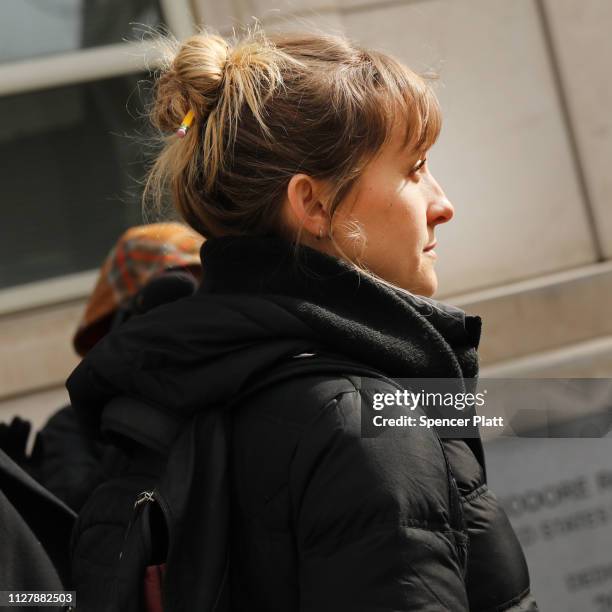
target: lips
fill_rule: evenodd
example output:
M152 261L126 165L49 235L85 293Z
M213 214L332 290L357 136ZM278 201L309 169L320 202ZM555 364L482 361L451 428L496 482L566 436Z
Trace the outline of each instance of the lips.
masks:
M434 241L424 248L423 251L426 252L430 251L437 246L437 241Z

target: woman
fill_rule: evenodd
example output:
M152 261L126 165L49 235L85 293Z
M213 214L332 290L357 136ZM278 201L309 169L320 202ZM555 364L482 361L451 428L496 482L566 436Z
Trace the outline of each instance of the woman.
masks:
M310 34L267 37L257 30L232 45L217 35L201 33L174 47L158 81L152 115L155 126L169 135L148 179L147 192L159 201L168 190L183 220L208 239L202 247L203 280L197 294L129 322L94 348L68 382L74 405L93 426L98 426L102 404L122 392L163 413L189 419L228 402L279 364L337 363L336 369L280 379L237 403L232 410L230 598L232 610L352 610L535 610L523 553L507 518L487 488L479 438L441 440L433 430L417 427L365 437L361 427L373 414L371 399L378 393L393 393L398 389L388 377L453 379L463 390L476 375L480 320L430 298L438 286L435 271L436 226L452 220L453 208L427 167L426 154L438 136L441 120L437 99L423 79L386 54L361 48L341 37ZM205 581L186 560L179 570ZM193 536L202 556L208 542ZM356 376L355 363L370 374ZM201 520L193 512L182 522Z

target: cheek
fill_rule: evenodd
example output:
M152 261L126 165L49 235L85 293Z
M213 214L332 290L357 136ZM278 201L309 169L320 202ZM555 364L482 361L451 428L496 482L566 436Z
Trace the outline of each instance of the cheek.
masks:
M419 265L418 261L424 242L427 237L427 227L426 220L420 209L418 194L398 182L397 177L384 181L371 181L363 184L358 197L344 207L340 207L336 216L338 222L343 224L349 221L357 221L367 238L364 253L355 242L349 252L358 252L373 264L377 263L386 267L399 257L403 266L410 265L416 269ZM347 246L352 243L349 239Z
M381 232L377 250L380 255L386 267L395 268L403 274L412 274L417 272L422 265L423 234L417 218L409 208L403 203L395 202L392 209L393 213L387 216L384 231Z
M397 198L392 204L389 209L388 226L390 231L401 236L406 244L412 246L416 249L420 249L423 238L423 234L427 232L426 221L424 215L420 214L419 207L412 201L402 198Z

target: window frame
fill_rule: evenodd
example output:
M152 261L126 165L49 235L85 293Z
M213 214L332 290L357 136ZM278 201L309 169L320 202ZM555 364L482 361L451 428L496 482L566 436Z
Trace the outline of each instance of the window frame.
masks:
M117 43L34 58L13 61L0 65L0 97L4 97L81 83L91 82L153 70L159 67L161 59L159 48L150 39L146 41ZM58 276L0 289L0 317L14 313L84 298L90 293L98 273L97 269ZM190 0L158 0L162 19L169 32L180 39L194 34L196 26L196 15Z

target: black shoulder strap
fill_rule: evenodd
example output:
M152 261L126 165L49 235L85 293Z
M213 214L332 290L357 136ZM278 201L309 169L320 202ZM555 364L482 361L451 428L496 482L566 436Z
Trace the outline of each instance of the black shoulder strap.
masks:
M279 382L297 377L328 374L372 377L386 382L401 391L405 389L398 381L367 365L352 360L341 354L329 353L318 353L310 357L285 357L266 371L250 384L246 384L246 389L232 400L231 406L238 404L254 393ZM465 442L472 451L482 468L486 478L486 469L483 446L480 437L466 437Z
M367 376L381 379L396 387L401 389L397 382L375 369L358 362L353 361L342 355L331 353L317 353L310 356L295 356L283 358L261 373L256 373L252 376L252 380L248 380L243 391L236 395L228 405L228 408L241 403L248 397L255 393L260 391L269 386L298 377L324 375L336 375Z

